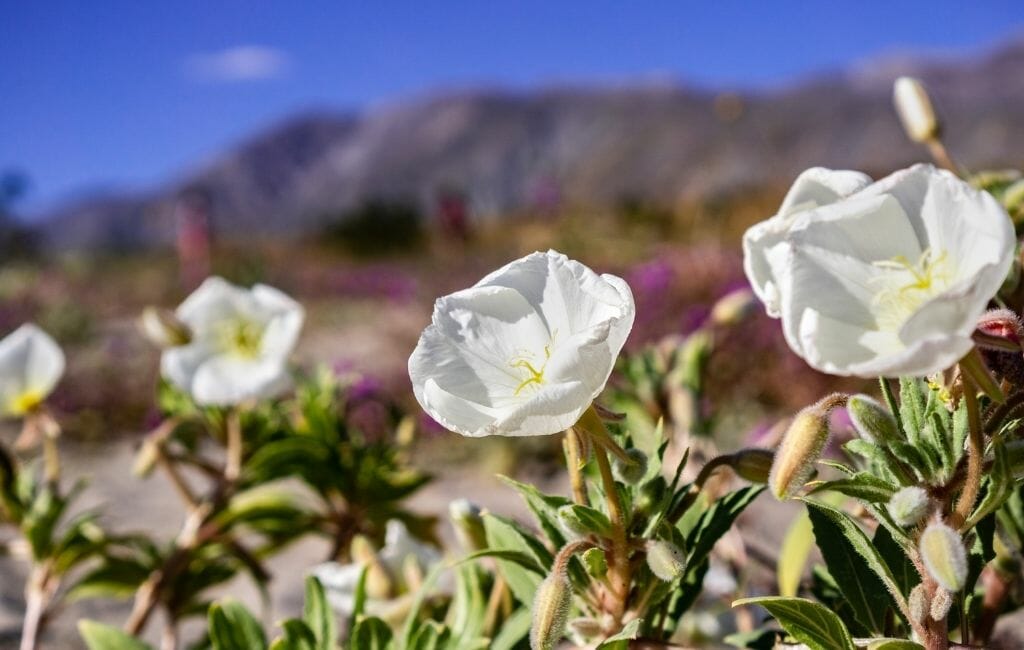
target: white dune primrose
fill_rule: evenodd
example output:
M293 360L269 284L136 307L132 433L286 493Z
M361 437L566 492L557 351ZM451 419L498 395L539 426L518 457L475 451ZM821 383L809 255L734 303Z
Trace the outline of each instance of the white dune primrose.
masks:
M185 344L165 349L161 359L161 372L173 385L190 394L197 404L216 406L234 405L248 400L272 397L284 392L292 384L287 362L296 344L304 319L302 306L279 290L259 283L250 289L238 287L218 277L210 277L176 309L175 316L188 328L189 340Z
M603 389L634 321L635 307L631 291L625 281L613 275L601 275L555 251L531 254L489 274L474 286L436 300L431 324L425 329L409 361L409 372L416 398L425 411L446 428L469 437L546 435L560 432L575 424Z
M25 324L0 341L0 415L11 417L22 417L35 411L53 390L64 373L65 357L57 343L41 329L33 324Z
M811 366L828 374L867 377L924 376L951 367L971 349L976 324L1008 273L1016 243L1009 216L992 196L931 165L916 165L858 190L855 175L838 184L841 172L814 171L817 178L824 179L826 201L814 200L751 228L744 237L745 271L770 315L781 318L787 343ZM799 178L790 195L799 194L807 173Z

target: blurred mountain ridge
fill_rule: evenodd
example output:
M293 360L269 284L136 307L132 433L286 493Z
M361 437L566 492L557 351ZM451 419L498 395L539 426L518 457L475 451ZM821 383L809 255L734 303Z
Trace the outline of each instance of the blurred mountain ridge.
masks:
M369 200L411 201L430 215L440 193L460 193L478 218L571 207L603 209L631 200L672 207L684 202L766 186L784 186L804 168L815 165L864 170L876 176L927 157L925 151L905 138L891 104L891 82L899 73L920 76L932 92L947 129L946 140L955 157L970 168L1024 164L1024 41L1023 37L969 59L953 60L945 56L933 61L893 56L769 91L721 93L663 80L595 86L572 84L526 91L494 89L436 92L355 114L324 112L294 117L238 145L197 170L148 193L106 195L74 201L45 216L40 226L45 243L56 248L135 248L166 243L174 237L175 211L184 196L201 197L218 237L241 240L256 237L302 237L319 231Z

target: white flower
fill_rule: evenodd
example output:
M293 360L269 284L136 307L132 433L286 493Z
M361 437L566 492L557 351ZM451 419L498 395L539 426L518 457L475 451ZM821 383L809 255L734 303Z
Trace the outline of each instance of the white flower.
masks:
M831 203L789 212L782 224L776 217L752 228L745 237L747 275L767 305L769 314L781 316L784 334L791 348L814 368L835 375L872 376L927 375L950 367L970 350L977 321L1004 280L1012 261L1015 243L1012 225L1004 210L989 194L975 189L948 172L917 164Z
M857 171L835 170L813 167L800 174L788 192L776 215L748 229L743 237L744 267L755 293L764 304L769 316L779 317L779 296L769 263L765 256L767 250L783 241L796 218L802 211L831 204L870 185L871 178Z
M543 435L561 431L575 424L603 388L634 321L635 309L631 291L622 278L599 274L555 251L531 254L492 273L471 288L440 298L435 304L432 322L423 332L408 365L417 401L432 417L446 427L465 436L505 435L510 436Z
M0 415L18 417L26 415L40 405L52 391L62 376L65 368L65 357L59 346L49 335L33 324L24 324L0 342Z
M291 381L286 363L296 343L304 318L303 308L280 290L259 284L248 290L233 285L220 278L213 277L208 279L177 308L176 317L191 330L191 339L187 344L165 350L161 360L162 374L175 386L191 395L199 405L233 405L249 399L272 397L287 389Z
M399 594L403 586L401 582L406 564L414 561L424 576L442 561L442 555L435 547L422 543L411 535L404 523L399 520L389 520L386 525L385 544L377 555L380 567L387 575L389 581L396 587L393 591L394 598L373 600L367 603L367 614L391 620L391 614L402 610L408 605L407 598L415 595L410 593ZM322 583L329 602L336 612L344 618L351 616L355 605L355 592L365 565L359 562L344 564L336 562L326 562L313 567L309 572Z

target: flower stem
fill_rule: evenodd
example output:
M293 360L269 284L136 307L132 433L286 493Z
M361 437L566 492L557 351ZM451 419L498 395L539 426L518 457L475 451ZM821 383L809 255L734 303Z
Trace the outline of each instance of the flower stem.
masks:
M232 408L228 414L227 421L226 462L224 472L224 478L230 483L234 483L238 478L240 474L242 458L242 447L243 443L240 416L240 411L236 408Z
M603 447L595 446L594 452L603 484L611 527L611 539L612 545L611 554L608 559L610 583L613 599L611 615L616 626L620 625L625 611L630 585L630 573L629 550L623 510L608 458Z
M25 593L26 601L26 609L22 629L22 634L19 646L20 650L35 650L42 629L44 617L49 600L50 591L47 584L51 578L48 563L34 567L30 575Z
M983 432L976 389L969 377L965 374L961 373L963 384L963 396L968 416L968 425L967 474L962 491L956 503L955 510L951 517L951 522L957 529L968 520L978 495L982 476L984 449Z
M571 428L566 430L563 445L574 499L577 504L584 505L590 505L583 473L585 463L582 459L580 433Z

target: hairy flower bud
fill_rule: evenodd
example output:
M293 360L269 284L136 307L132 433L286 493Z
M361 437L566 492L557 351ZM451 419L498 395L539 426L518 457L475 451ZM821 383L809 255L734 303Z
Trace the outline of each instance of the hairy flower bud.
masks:
M557 566L538 586L534 599L532 623L530 631L530 642L531 650L552 650L563 635L571 605L572 596L571 587L565 568Z
M842 405L846 397L837 394L829 396L817 403L804 409L797 414L788 428L776 453L769 477L769 485L773 494L780 500L791 498L809 479L829 437L829 413L831 409Z
M896 419L890 411L872 397L862 394L858 394L849 398L846 408L855 429L860 437L870 442L879 442L883 443L900 440Z
M915 486L909 486L901 489L892 496L888 504L888 511L899 526L907 527L915 525L923 519L929 512L931 504L928 494L923 488Z
M684 551L673 543L663 540L654 540L647 543L646 555L647 564L653 574L662 581L671 582L679 580L684 574L686 567L686 555Z
M647 471L648 465L648 459L646 454L641 450L634 448L625 449L626 456L631 460L629 462L617 457L613 457L612 467L613 473L618 480L624 483L631 484L636 484L643 478Z
M894 83L894 103L904 129L910 139L919 143L926 143L938 137L940 133L940 125L929 96L922 83L917 79L910 77L900 77Z
M731 291L717 300L711 310L710 319L713 324L724 327L733 326L743 321L753 310L757 303L752 291L747 288L742 288Z
M192 335L190 328L184 323L170 310L149 306L144 309L139 319L139 326L141 331L150 342L162 349L186 345L191 341Z
M764 483L768 481L774 458L774 452L764 449L746 448L731 455L730 465L739 477L753 483Z
M1024 337L1024 327L1016 313L1007 309L988 310L978 321L977 330L983 337L978 339L977 344L986 366L997 379L1004 380L1018 386L1024 384L1024 356L1020 347Z
M918 624L922 624L926 619L929 613L929 609L926 591L923 584L917 584L912 590L908 598L908 603L909 615L912 622Z
M919 543L919 551L923 562L930 576L941 586L949 591L958 592L963 588L967 575L967 559L965 547L958 533L946 524L939 522L932 522L922 534Z
M942 588L938 588L933 595L930 610L930 615L933 620L938 621L945 619L949 612L953 602L953 596L950 592Z

